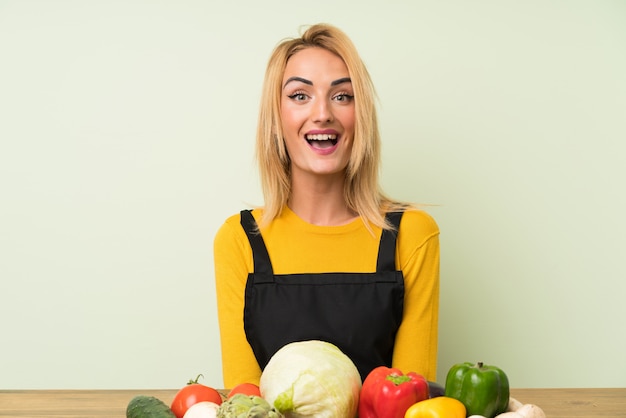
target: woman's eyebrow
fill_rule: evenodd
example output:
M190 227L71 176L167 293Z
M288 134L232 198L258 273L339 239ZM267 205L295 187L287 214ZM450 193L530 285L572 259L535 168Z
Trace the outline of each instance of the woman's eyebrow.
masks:
M288 83L295 81L301 82L308 85L313 85L313 82L307 79L300 77L294 76L287 79L283 86L284 89ZM344 83L351 82L351 81L350 77L345 77L333 81L331 82L331 86L335 86Z
M309 80L305 79L301 77L294 76L287 79L283 86L283 88L288 84L293 81L298 81L308 85L313 85L313 82Z
M332 82L331 81L331 86L335 86L343 83L350 82L352 82L351 81L350 77L345 77L336 80Z

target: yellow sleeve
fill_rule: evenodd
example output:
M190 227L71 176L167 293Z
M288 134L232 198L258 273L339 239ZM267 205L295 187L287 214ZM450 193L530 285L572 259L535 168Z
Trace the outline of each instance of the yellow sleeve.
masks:
M398 237L397 261L404 274L405 284L405 292L403 320L396 337L393 359L393 365L406 373L412 371L422 375L431 381L436 381L436 375L438 340L439 294L439 265L440 261L439 230L435 222L429 215L419 211L409 211L403 216Z
M227 220L218 231L214 240L214 258L218 319L220 332L224 388L229 389L240 383L250 382L259 385L261 370L245 335L243 324L244 301L245 287L248 275L253 269L252 252L247 238L240 224L240 215L235 215Z

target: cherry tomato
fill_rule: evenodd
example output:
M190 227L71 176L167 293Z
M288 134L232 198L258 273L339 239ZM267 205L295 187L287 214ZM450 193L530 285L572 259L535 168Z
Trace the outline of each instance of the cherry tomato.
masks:
M217 390L208 386L198 383L199 376L194 380L190 380L188 384L177 392L171 404L171 410L177 418L182 418L187 410L193 405L199 402L206 401L213 402L219 406L222 402L222 397Z
M237 385L230 390L228 394L228 398L230 398L237 393L241 393L250 396L261 396L259 386L255 384L249 383L242 383Z

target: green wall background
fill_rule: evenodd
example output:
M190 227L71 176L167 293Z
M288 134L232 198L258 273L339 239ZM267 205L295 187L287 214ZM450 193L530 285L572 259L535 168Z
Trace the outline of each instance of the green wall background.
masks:
M481 361L504 368L514 387L626 387L625 278L626 214L626 1L403 1L323 0L313 3L278 1L25 1L0 0L0 346L0 389L65 388L176 388L201 372L207 385L222 386L213 276L212 238L225 217L261 200L253 157L256 114L264 66L272 48L281 38L296 35L301 25L324 21L338 25L352 37L368 65L378 89L384 149L383 187L394 197L424 203L440 224L442 252L439 381L454 362Z

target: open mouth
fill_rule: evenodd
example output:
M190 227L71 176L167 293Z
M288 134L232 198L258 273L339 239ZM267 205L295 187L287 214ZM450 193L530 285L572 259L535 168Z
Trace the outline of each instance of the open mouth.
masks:
M315 148L328 148L336 145L338 140L337 134L313 134L311 135L306 135L305 138L309 144L311 146Z

